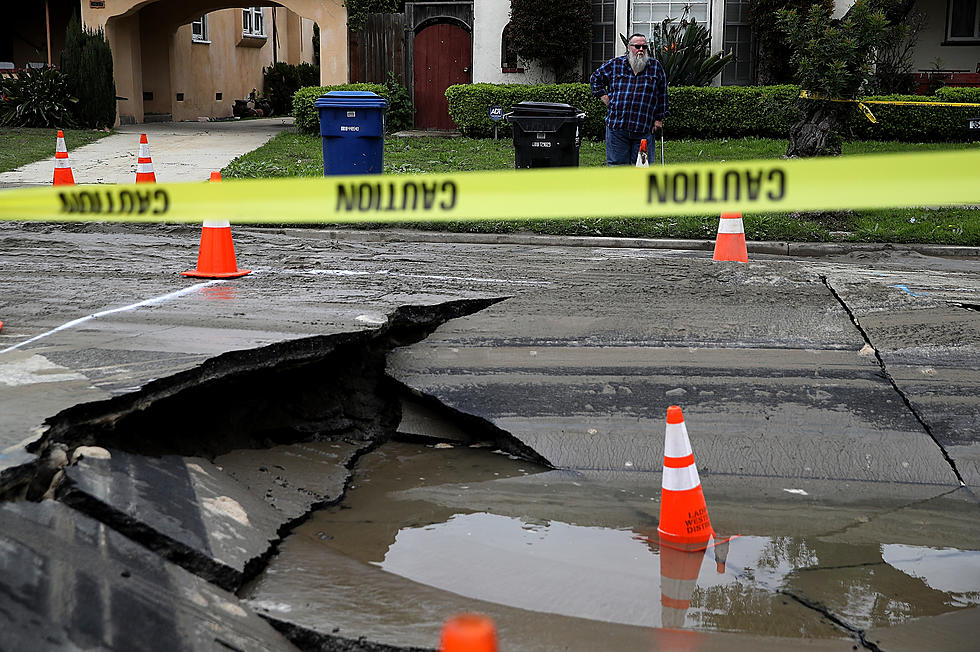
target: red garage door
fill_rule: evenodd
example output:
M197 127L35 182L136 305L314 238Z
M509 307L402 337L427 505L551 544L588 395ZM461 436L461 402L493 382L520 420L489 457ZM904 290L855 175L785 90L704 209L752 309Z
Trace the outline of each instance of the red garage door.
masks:
M451 24L437 24L425 28L416 35L414 42L414 79L415 125L419 128L455 129L448 113L448 104L444 94L449 85L471 83L471 35L462 28Z

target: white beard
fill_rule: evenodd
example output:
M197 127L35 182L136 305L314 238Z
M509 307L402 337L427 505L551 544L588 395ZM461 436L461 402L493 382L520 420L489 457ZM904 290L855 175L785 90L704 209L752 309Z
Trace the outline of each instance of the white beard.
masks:
M640 74L645 68L648 62L648 54L646 51L636 52L631 50L627 54L627 59L635 74Z

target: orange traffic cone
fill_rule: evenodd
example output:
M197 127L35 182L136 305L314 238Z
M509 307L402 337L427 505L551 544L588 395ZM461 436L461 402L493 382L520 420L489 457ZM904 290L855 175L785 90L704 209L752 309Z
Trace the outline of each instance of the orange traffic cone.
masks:
M742 217L742 213L721 213L713 258L717 261L723 261L748 262L747 250Z
M205 220L203 226L196 269L183 272L180 275L202 278L235 278L249 274L252 270L242 270L237 267L229 220ZM221 181L220 172L213 171L210 178L211 183Z
M660 553L661 569L661 580L662 627L676 629L682 628L698 578L705 550L679 550L663 539Z
M449 619L444 625L439 648L439 652L497 652L498 646L496 630L492 620L480 614L469 613L457 615Z
M57 135L55 161L55 165L53 177L53 185L75 185L72 170L70 166L64 135L62 130L58 130Z
M635 164L636 167L649 167L649 158L648 154L647 141L646 139L642 139Z
M156 180L150 153L147 137L145 133L140 135L140 141L136 177L135 183L156 183Z
M667 411L660 516L658 530L662 543L688 550L705 549L713 533L701 485L681 408L677 406L670 406Z

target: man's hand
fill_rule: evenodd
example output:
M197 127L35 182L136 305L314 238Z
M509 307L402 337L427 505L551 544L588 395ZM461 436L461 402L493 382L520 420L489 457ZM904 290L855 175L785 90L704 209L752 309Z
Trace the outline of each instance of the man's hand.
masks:
M610 102L610 100L608 94L601 96L601 98L600 98L604 104L608 107Z
M661 130L663 126L663 121L661 120L655 120L654 125L654 130L657 131Z

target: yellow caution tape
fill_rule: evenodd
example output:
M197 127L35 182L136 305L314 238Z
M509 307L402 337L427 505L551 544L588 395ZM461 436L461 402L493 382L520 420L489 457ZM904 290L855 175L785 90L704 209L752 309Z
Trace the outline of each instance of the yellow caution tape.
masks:
M224 219L239 223L277 223L562 218L574 217L699 215L730 211L756 212L877 208L924 205L980 204L980 150L782 160L778 159L653 167L558 168L413 175L381 175L233 180L217 183L62 186L0 191L0 220L199 222L206 219Z
M832 98L826 95L801 89L799 98L820 100L833 102L852 103L857 103L859 108L863 111L867 118L873 123L877 123L876 119L867 106L869 104L903 105L922 106L968 107L980 107L980 103L939 102L925 101L903 101L881 100L863 100L836 98Z

